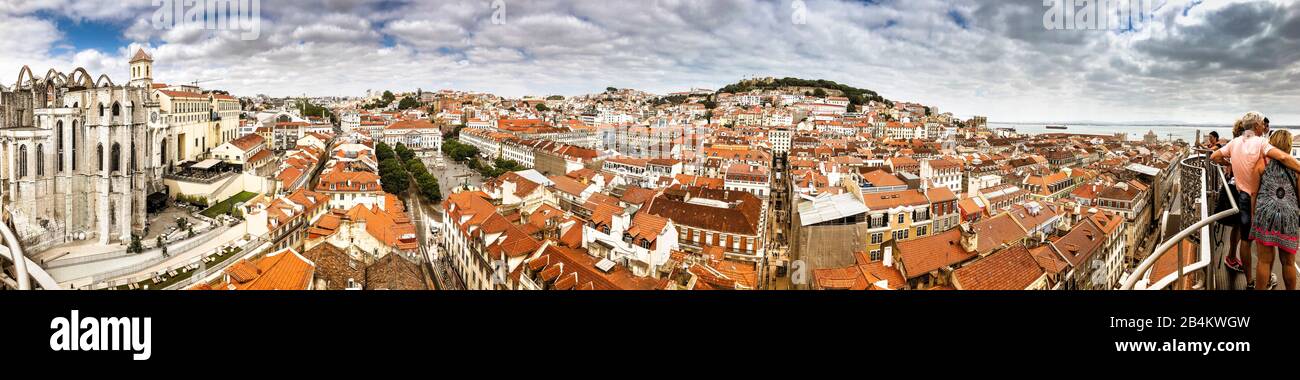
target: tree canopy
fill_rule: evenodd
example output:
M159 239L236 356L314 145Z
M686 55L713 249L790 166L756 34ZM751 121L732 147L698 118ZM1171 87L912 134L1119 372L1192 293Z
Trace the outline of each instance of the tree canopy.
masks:
M754 90L761 90L776 89L788 87L799 87L816 88L817 90L806 95L824 97L827 89L839 91L850 100L851 105L862 105L874 101L887 104L892 106L892 102L872 90L853 87L826 80L810 80L788 77L779 79L765 80L747 80L726 86L719 90L718 93L745 93Z

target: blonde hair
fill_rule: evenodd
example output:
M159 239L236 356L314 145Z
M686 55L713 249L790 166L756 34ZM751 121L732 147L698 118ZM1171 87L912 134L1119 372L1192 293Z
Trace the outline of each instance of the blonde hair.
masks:
M1252 111L1247 113L1241 118L1244 128L1248 130L1253 130L1261 126L1265 125L1264 122L1265 118L1260 112Z
M1232 130L1232 134L1234 138L1239 137L1243 134L1245 130L1245 126L1242 119L1237 119L1235 122Z
M1293 144L1293 136L1288 130L1280 129L1272 133L1269 139L1270 144L1276 148L1285 152L1290 152Z

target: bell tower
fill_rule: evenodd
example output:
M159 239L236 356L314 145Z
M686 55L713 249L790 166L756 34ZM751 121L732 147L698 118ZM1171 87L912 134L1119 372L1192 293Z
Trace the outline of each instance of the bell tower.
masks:
M131 77L129 85L133 87L139 87L152 88L152 65L153 61L151 56L146 53L143 49L139 49L130 61Z

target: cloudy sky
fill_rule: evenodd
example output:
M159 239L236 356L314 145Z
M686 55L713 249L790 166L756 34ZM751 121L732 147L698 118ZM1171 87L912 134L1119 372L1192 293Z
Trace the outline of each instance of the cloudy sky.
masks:
M240 30L212 30L154 22L159 8L153 0L0 0L0 83L11 86L23 64L42 76L50 67L67 73L80 65L96 76L104 72L120 83L128 79L127 58L141 46L155 56L155 81L173 83L206 80L201 86L229 90L238 95L362 95L367 90L454 89L491 92L507 96L593 93L610 86L665 93L697 87L716 88L752 75L827 79L878 91L889 99L921 102L961 116L986 115L996 121L1174 121L1224 124L1248 110L1262 110L1280 124L1300 123L1300 1L1156 0L1153 20L1123 31L1046 30L1042 0L973 1L907 0L632 0L422 0L261 0L259 38L243 41Z

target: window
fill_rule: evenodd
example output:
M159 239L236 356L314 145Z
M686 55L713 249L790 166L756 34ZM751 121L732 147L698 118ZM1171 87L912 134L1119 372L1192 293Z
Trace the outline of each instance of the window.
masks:
M928 233L928 226L921 226L917 228L917 231L916 236L921 237L926 236Z
M119 103L115 102L112 107L112 116L117 117L118 115L119 117L121 112Z
M881 261L882 259L881 251L879 250L874 250L870 251L870 259L872 262Z
M73 171L77 170L77 145L78 147L77 138L77 123L75 120L72 122L71 139L71 168Z
M111 150L111 170L115 172L120 171L121 167L120 156L121 156L119 143L113 143Z
M903 229L905 230L899 230L894 232L894 239L897 240L904 240L909 238L909 230Z
M28 158L27 149L25 145L20 145L19 149L18 160L18 177L22 178L27 176L28 162Z
M36 151L36 176L42 176L45 174L44 165L44 161L43 144L38 144Z
M883 240L883 234L878 232L876 233L871 234L871 244L880 244Z
M899 213L898 215L897 222L898 224L902 224L905 223L905 214L903 213Z
M102 143L97 145L98 168L99 172L104 170L104 154L103 147Z
M56 155L57 155L57 171L62 172L64 168L64 162L63 158L64 148L64 144L63 140L64 136L64 130L62 121L56 122L57 130Z

